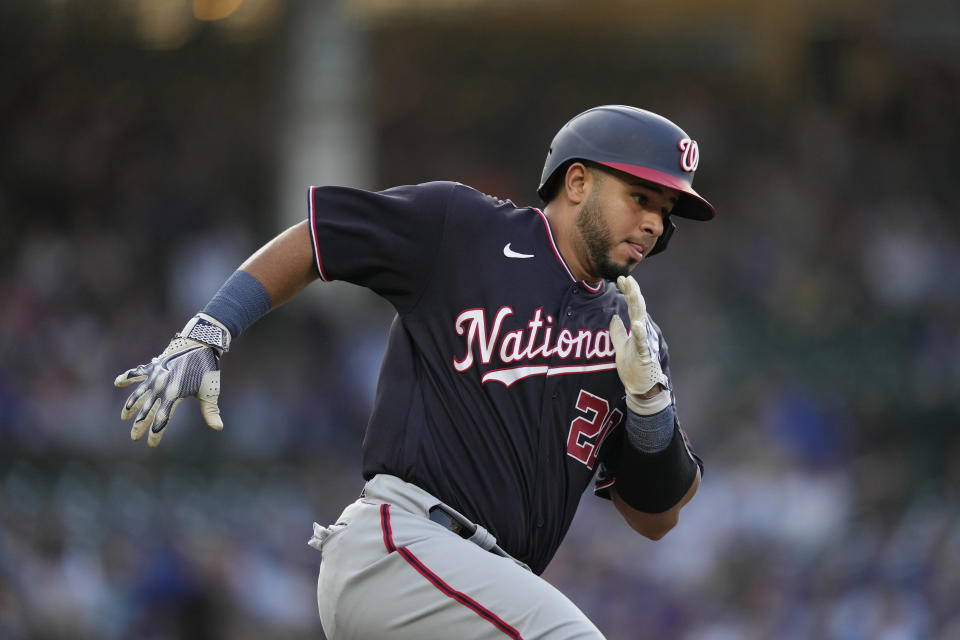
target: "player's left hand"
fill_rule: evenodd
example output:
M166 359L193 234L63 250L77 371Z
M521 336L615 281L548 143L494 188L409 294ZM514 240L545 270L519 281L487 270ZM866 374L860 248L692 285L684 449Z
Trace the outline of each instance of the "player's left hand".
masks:
M661 368L659 361L651 355L648 338L646 306L638 284L632 276L620 276L617 280L617 286L623 294L627 303L632 332L628 334L619 315L615 314L610 323L610 336L616 351L616 362L617 370L626 391L627 406L632 411L641 415L650 415L664 409L670 403L669 385L668 380ZM663 392L651 394L658 389L657 385L662 385Z
M220 388L220 356L229 347L230 333L223 325L205 314L200 314L190 320L181 332L177 334L164 351L148 363L140 365L117 376L113 384L118 387L125 387L135 382L141 383L127 399L121 412L121 420L134 416L131 438L139 441L149 428L148 445L154 447L159 444L166 426L180 402L187 396L199 397L203 418L212 429L220 430L224 427L217 404Z

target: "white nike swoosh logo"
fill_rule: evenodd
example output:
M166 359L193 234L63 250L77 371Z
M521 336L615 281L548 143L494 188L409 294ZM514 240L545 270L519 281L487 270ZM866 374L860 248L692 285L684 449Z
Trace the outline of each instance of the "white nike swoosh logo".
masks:
M510 244L512 243L507 243L503 249L504 255L509 258L533 258L535 254L525 254L516 252L511 249Z

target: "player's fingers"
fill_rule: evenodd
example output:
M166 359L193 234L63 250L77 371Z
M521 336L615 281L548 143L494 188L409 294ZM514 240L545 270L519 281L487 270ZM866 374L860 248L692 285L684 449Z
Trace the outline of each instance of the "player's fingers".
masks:
M200 401L202 415L207 424L212 428L220 431L223 427L223 423L218 405L218 401L220 390L220 370L206 372L203 376L197 396Z
M166 402L160 405L149 431L147 442L150 447L155 447L159 444L167 425L172 417L173 414L182 399L178 398L172 402Z
M648 336L646 320L642 320L631 322L631 330L632 334L635 338L634 342L634 346L636 350L640 355L649 357L649 353Z
M219 431L223 429L223 423L218 405L214 403L205 402L201 402L201 412L206 423L212 428Z
M621 352L628 338L626 329L619 315L615 314L611 319L609 329L610 337L616 351Z
M632 276L619 276L617 280L617 286L623 294L627 303L629 316L632 322L642 319L646 312L645 303L638 284Z
M121 411L121 420L127 420L140 409L147 396L147 392L149 389L149 385L143 384L133 391L127 399Z
M126 372L119 374L115 379L113 384L117 387L125 387L135 382L145 379L147 375L144 369L144 365L139 365L140 366L127 370Z
M144 404L140 409L135 418L131 430L131 440L140 440L149 427L155 416L160 406L160 399L150 395L150 402L144 402Z
M639 320L646 315L646 304L639 285L632 275L627 277L627 285L630 292L630 302L633 306L633 310L635 314L635 319L632 314L632 319Z

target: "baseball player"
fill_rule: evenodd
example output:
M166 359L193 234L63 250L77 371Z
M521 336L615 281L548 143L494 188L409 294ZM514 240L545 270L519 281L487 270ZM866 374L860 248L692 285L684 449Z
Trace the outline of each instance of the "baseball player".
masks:
M631 269L668 246L676 216L708 221L715 213L691 185L699 157L697 143L666 118L631 106L596 106L570 120L551 141L538 192L545 207L520 207L454 182L434 182L373 192L341 187L310 187L307 220L286 230L250 257L157 358L117 376L116 386L140 383L123 406L122 419L133 418L132 438L156 447L178 402L195 395L207 424L219 430L220 359L243 329L317 279L343 280L367 287L390 301L396 310L373 409L363 442L363 491L333 525L315 525L309 544L322 551L317 600L324 633L331 639L535 638L602 639L597 627L559 591L539 577L563 540L582 494L591 482L639 534L657 540L676 524L679 510L697 492L702 468L678 423L666 342L648 313Z

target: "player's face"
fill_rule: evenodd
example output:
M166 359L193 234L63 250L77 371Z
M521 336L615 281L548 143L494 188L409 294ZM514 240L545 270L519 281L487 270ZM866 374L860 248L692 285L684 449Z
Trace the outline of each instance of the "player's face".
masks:
M624 174L612 174L594 169L597 180L578 214L577 223L586 265L591 275L611 280L629 273L652 249L663 232L665 221L675 205L679 195L677 191Z

